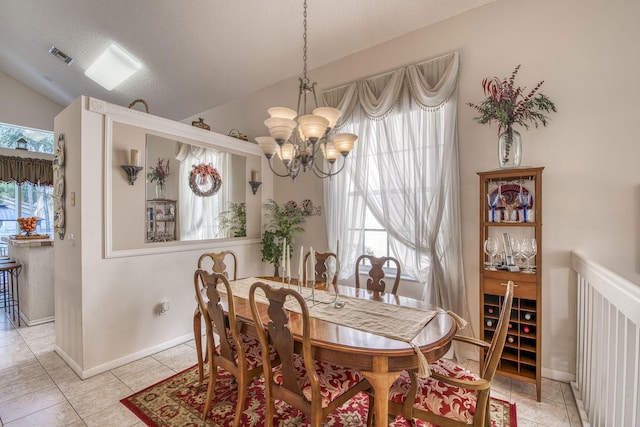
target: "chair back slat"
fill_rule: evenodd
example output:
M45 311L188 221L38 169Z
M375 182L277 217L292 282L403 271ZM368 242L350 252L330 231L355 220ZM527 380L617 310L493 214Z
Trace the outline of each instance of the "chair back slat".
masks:
M244 366L245 356L243 347L240 343L239 329L236 321L234 300L231 287L224 273L211 273L198 269L195 274L196 288L196 293L200 310L205 320L205 324L208 334L213 332L213 326L220 336L219 355L220 356L230 361L236 366ZM206 293L208 300L206 303L198 287ZM222 304L223 298L226 302L227 307L226 314ZM221 292L218 288L218 284L224 288L224 292Z
M225 259L230 258L233 266L233 280L237 280L237 256L232 250L226 250L221 252L216 252L204 253L199 257L197 267L201 269L205 270L204 265L208 265L211 264L211 268L209 271L223 274L228 280L230 277L228 267L225 262Z
M360 270L362 262L365 259L369 261L371 265L368 275L366 286L368 290L380 292L390 292L393 294L397 294L401 273L401 269L399 261L392 257L376 257L364 254L358 257L356 261L356 288L360 289ZM396 270L396 275L391 290L387 290L387 284L385 280L385 273L383 269L386 262L391 262L395 264Z
M258 334L263 350L270 344L276 349L281 365L281 371L283 378L282 387L306 400L300 387L300 379L294 365L294 352L296 345L293 336L290 314L284 305L287 298L295 300L300 308L300 319L302 323L302 354L308 379L313 388L319 389L319 380L314 365L310 342L310 327L308 307L302 296L292 288L276 287L260 282L255 282L250 289L250 303ZM258 289L262 290L269 302L267 312L269 321L265 332L263 321L255 301L255 294ZM263 364L267 363L263 356Z
M315 280L316 283L325 282L329 286L329 275L328 262L332 257L336 263L337 259L336 254L331 252L323 253L315 251L316 264L312 267ZM307 252L304 257L303 282L306 285L310 275L307 271L307 262L311 252ZM337 284L337 276L335 274L331 284L336 290Z

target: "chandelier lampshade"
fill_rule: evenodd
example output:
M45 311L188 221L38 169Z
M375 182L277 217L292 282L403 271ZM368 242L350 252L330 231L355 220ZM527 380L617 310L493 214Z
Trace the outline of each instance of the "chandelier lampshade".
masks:
M334 176L344 169L346 157L353 149L357 136L353 134L334 134L334 129L341 115L340 110L329 107L319 107L315 90L316 83L310 83L307 73L307 0L305 0L303 19L304 32L303 39L304 44L303 53L303 76L300 80L297 111L286 107L272 107L268 109L269 117L264 122L269 132L269 137L257 137L256 141L267 159L272 172L277 176L295 179L301 171L312 170L317 177L324 178ZM287 172L283 174L276 171L273 166L272 161L276 154ZM311 114L307 113L307 94L312 94L315 106ZM335 171L333 166L341 155L343 159L341 166ZM323 159L328 166L328 171L322 167Z

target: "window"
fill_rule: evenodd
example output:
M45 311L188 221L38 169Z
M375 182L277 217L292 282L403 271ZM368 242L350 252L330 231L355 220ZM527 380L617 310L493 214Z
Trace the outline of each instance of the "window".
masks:
M48 186L35 185L27 182L21 184L14 182L0 182L0 236L6 236L19 233L17 218L34 216L39 218L38 225L35 232L41 234L53 234L53 212L52 187ZM29 151L53 154L54 144L54 136L52 132L0 123L0 148L16 149L17 141L21 138L25 140Z

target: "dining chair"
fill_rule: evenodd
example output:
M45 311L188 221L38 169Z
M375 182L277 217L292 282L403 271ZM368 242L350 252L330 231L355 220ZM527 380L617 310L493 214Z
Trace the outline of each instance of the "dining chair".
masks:
M276 399L284 401L303 412L309 420L311 427L320 427L324 419L332 412L360 392L369 388L369 383L358 370L340 366L314 359L310 338L311 325L307 304L301 295L292 288L271 286L261 282L256 282L250 287L249 297L252 314L263 351L263 368L264 372L266 405L265 426L272 427ZM275 347L280 362L275 367L266 356L265 350L271 344ZM261 297L258 291L262 291L268 302L268 308L258 305L256 294ZM299 309L299 314L288 311L285 307L285 300L290 304L295 304ZM302 337L301 343L294 341L294 335ZM264 324L262 315L268 317L268 325Z
M234 252L229 250L220 252L215 252L205 253L200 256L197 263L197 268L205 270L205 266L209 267L208 271L224 274L228 280L229 276L225 259L230 259L233 266L233 280L237 280L237 258ZM202 315L199 304L197 304L194 313L193 318L194 340L197 353L199 379L200 385L204 379L204 365L206 358L203 360L202 347L202 328L201 323Z
M316 265L311 267L313 267L315 282L317 284L322 283L326 284L327 290L329 286L328 279L329 274L328 270L329 266L328 263L329 259L333 258L335 263L337 261L336 254L331 252L325 253L315 252ZM311 252L307 252L304 257L303 282L306 285L308 281L307 267L306 269L308 259L310 256ZM337 292L337 275L334 276L331 282L335 292Z
M401 269L399 261L395 258L386 256L384 257L379 257L363 254L356 259L356 278L355 285L356 289L360 289L360 270L363 266L362 260L368 260L371 266L370 270L368 272L368 278L366 284L366 288L369 290L381 292L387 292L387 284L384 279L385 277L385 273L383 269L384 265L389 261L395 264L396 272L395 279L391 291L392 294L397 294L401 273Z
M493 379L506 341L515 285L510 281L508 282L496 330L490 343L474 338L456 335L455 340L477 346L484 355L484 357L479 376L452 362L441 359L430 365L431 377L419 378L414 371L409 373L405 372L393 383L390 390L389 413L397 417L388 427L408 427L414 425L413 419L420 419L443 427L478 426L490 426L490 392Z
M259 376L262 372L262 348L257 338L249 336L241 332L235 316L235 308L232 290L226 276L221 273L211 273L198 269L194 276L194 284L199 307L205 322L209 377L207 389L207 394L202 416L205 420L215 391L218 366L222 368L233 375L237 381L237 401L233 427L240 425L243 410L248 386L254 377ZM220 337L220 344L214 348L214 326ZM267 359L276 353L267 348ZM200 289L204 289L207 298L206 302ZM222 286L224 290L220 291L217 286ZM225 312L223 304L228 308Z

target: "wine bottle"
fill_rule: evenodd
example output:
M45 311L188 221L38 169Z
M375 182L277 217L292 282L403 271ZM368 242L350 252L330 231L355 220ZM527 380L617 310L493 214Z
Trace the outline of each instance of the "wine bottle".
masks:
M523 332L525 333L529 333L530 332L530 328L528 326L524 326L523 328Z
M534 318L533 317L532 313L525 313L524 315L524 319L528 321L530 321Z
M494 313L494 309L491 307L490 306L487 310L487 311L489 314L493 314Z
M509 329L512 329L513 328L513 324L511 323L509 323L508 326Z
M515 341L514 337L512 336L508 336L507 341L510 343L514 343Z
M488 327L492 327L493 325L493 321L489 319L487 320L486 321L486 326Z

